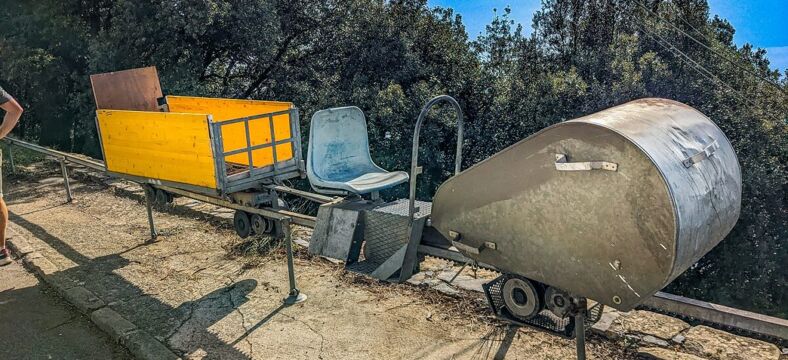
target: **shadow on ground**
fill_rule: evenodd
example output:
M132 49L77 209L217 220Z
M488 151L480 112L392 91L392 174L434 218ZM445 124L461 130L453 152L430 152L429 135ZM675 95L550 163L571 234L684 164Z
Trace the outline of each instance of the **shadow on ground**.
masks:
M78 266L62 271L52 275L81 283L87 288L100 296L108 304L123 302L132 305L135 309L153 314L169 314L167 319L151 319L151 323L141 324L132 320L138 326L147 330L166 345L167 340L176 334L178 329L184 324L191 321L197 321L201 326L189 326L190 334L177 334L184 336L203 338L200 348L180 349L186 353L201 352L209 358L213 352L220 353L223 359L250 359L252 358L233 347L241 338L230 344L220 339L209 331L209 327L234 311L248 300L245 296L257 287L257 281L252 279L241 280L218 289L195 301L186 302L177 307L172 307L155 298L152 294L147 294L138 287L112 272L129 264L121 255L136 248L132 248L120 253L91 259L76 251L63 241L49 233L44 229L26 220L23 215L10 212L10 220L30 232ZM266 319L270 319L284 307L282 306L274 310ZM262 321L257 325L250 329L244 337L266 322ZM177 331L163 335L172 327ZM180 322L180 326L172 326L173 321ZM210 311L199 311L202 309L210 309ZM136 247L147 246L141 244Z

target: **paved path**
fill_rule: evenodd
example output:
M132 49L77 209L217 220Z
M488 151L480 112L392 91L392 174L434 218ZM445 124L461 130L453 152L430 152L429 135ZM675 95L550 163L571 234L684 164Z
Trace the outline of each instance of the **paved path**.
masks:
M35 276L27 272L20 264L16 262L0 268L0 359L131 359L130 355L121 347L114 343L87 319L75 309L66 304L54 294L49 294L52 290L41 284Z

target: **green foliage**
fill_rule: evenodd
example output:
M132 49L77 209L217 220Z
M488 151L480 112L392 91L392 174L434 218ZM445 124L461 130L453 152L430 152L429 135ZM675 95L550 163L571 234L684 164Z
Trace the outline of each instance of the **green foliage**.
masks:
M469 41L461 17L449 9L427 7L426 0L237 0L32 0L27 2L0 0L0 82L28 108L16 133L47 146L99 156L88 74L151 65L158 67L165 93L281 100L296 102L307 120L316 109L355 104L367 113L373 157L384 168L409 169L414 120L423 104L433 96L446 92L459 100L465 112L466 130L463 167L469 166L547 126L641 97L668 97L694 106L714 120L731 139L742 167L744 192L740 221L725 241L669 287L668 291L784 317L788 315L786 307L788 216L787 177L788 148L786 76L770 69L764 51L748 45L737 47L733 42L734 27L722 18L709 19L706 0L646 1L642 3L618 0L544 0L533 21L533 35L525 36L507 8L498 13L477 40ZM452 112L446 108L434 110L422 130L420 159L426 173L420 178L419 197L427 199L453 171L456 126ZM710 77L664 44L666 40L721 80ZM666 23L673 25L702 41L710 50L695 43ZM407 190L400 186L383 195L402 198ZM778 83L778 90L751 73ZM308 133L308 121L302 121L303 134Z

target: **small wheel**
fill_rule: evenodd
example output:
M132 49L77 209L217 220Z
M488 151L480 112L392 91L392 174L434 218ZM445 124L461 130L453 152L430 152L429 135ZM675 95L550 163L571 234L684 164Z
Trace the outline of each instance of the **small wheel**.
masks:
M503 286L503 291L502 295L506 306L510 313L516 317L523 319L527 319L533 317L542 310L543 306L539 293L536 286L533 282L523 278L515 277L508 278Z
M171 198L166 191L160 189L156 189L155 192L155 202L160 205L163 205L168 203L168 199L170 199Z
M166 202L168 204L172 204L174 200L174 197L172 193L164 191L167 197Z
M573 299L564 291L554 287L550 286L546 288L544 301L545 305L552 313L561 318L566 317L572 309Z
M239 237L246 238L251 235L252 231L249 214L243 211L236 210L233 223L234 224L234 228Z
M265 218L258 214L253 214L251 217L251 227L255 234L266 234L270 233L273 228L273 222L269 219Z

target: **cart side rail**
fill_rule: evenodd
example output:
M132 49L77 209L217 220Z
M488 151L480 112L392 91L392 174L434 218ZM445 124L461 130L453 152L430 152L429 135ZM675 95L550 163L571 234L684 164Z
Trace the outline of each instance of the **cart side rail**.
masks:
M293 138L292 123L298 121L287 112L295 107L289 102L213 98L178 96L166 96L167 111L189 113L202 113L211 115L213 122L225 124L218 128L222 131L216 134L221 136L223 144L222 152L237 151L237 153L227 158L227 162L249 167L249 159L246 153L246 148L270 143L274 138L278 141ZM271 165L275 162L271 150L257 149L254 153L252 165L257 168ZM284 161L292 158L296 155L287 144L277 147L277 160ZM273 125L269 124L268 119L257 115L275 113ZM249 128L249 138L247 143L247 124ZM248 121L239 121L246 117Z
M214 150L221 187L225 193L238 191L263 182L269 183L273 180L297 177L303 173L300 132L298 110L293 107L289 109L210 123L214 144ZM229 140L230 144L238 144L239 140L243 145L228 145L227 135L236 136L239 131L243 138Z

